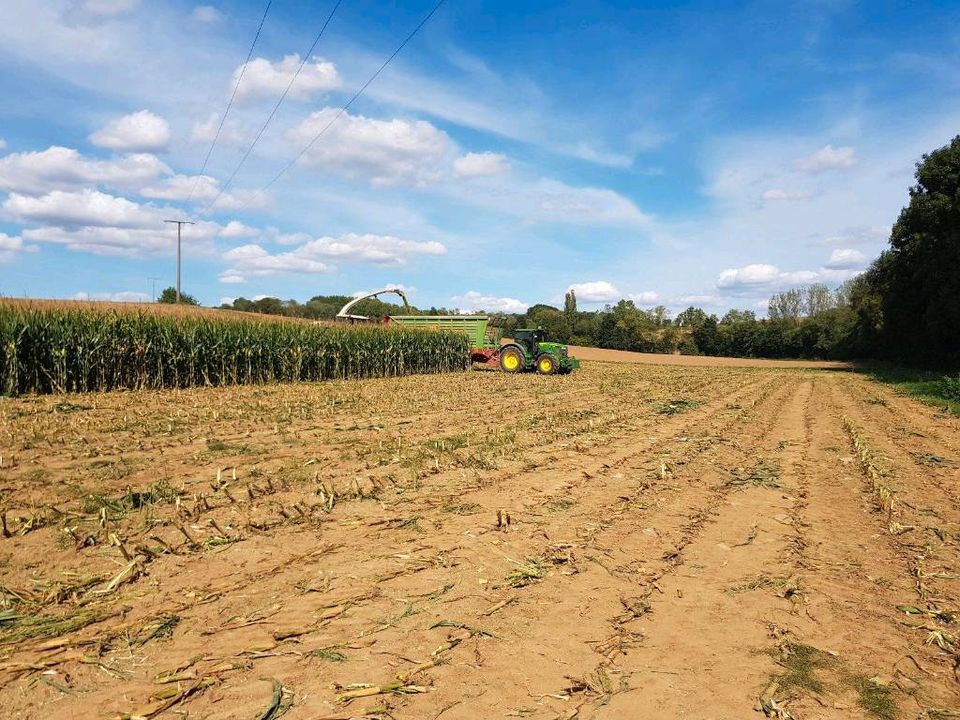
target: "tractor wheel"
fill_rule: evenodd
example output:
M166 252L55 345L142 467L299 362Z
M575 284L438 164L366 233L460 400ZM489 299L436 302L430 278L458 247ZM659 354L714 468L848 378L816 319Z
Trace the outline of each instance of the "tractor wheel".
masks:
M502 371L510 373L517 373L523 371L525 364L525 358L520 349L514 346L509 346L501 351L500 356L500 366Z
M550 375L555 374L558 370L558 364L554 356L546 353L540 355L537 359L536 367L538 374L545 375Z

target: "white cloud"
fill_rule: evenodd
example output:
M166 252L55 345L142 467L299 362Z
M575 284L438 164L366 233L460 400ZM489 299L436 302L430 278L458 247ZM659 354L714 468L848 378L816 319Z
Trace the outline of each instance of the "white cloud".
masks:
M836 249L832 251L829 261L825 264L827 268L836 269L844 269L861 268L865 267L868 261L864 253L855 249Z
M813 193L802 191L787 191L780 189L770 189L762 192L761 199L765 201L784 201L807 200L813 197Z
M815 283L838 284L858 274L847 266L828 265L818 270L781 271L777 266L769 264L752 264L739 268L727 269L721 272L716 283L718 289L737 295L755 292L770 292Z
M23 249L23 242L21 237L13 237L1 232L0 233L0 263L8 262L14 258L15 254Z
M137 257L154 254L171 254L175 251L176 243L175 229L164 226L137 228L93 226L70 228L49 226L22 230L25 241L62 245L73 251L112 256ZM211 222L184 228L183 247L186 255L209 254L212 250L212 240L219 227Z
M261 230L247 226L240 222L235 220L230 222L219 232L219 236L225 238L245 238L254 237L261 234Z
M171 172L169 167L152 154L133 154L107 161L86 158L76 150L64 147L52 146L46 150L37 152L12 153L0 159L0 189L25 194L40 194L59 189L69 189L87 185L102 185L112 187L134 187L153 180L162 175Z
M140 189L138 194L146 198L176 201L191 198L194 203L205 203L219 196L217 203L217 211L223 211L242 208L249 210L265 208L271 200L266 194L249 190L234 190L220 195L220 184L218 180L208 175L196 176L174 175Z
M517 194L519 198L532 200L534 219L589 224L604 224L648 226L651 218L641 211L632 201L613 191L606 188L574 187L559 181L543 179L535 183L528 189L518 189Z
M7 145L6 141L2 138L0 138L0 151L6 149Z
M509 166L506 156L499 153L490 152L474 153L470 152L457 159L454 164L454 170L457 176L466 178L496 175L506 171Z
M229 251L223 255L231 266L220 276L221 282L243 282L247 277L268 275L280 272L307 273L319 273L331 271L333 267L328 263L341 262L387 266L402 266L413 255L442 255L446 253L445 246L436 241L422 242L405 240L391 236L351 233L336 238L324 237L308 241L287 252L272 254L257 244L248 244Z
M627 294L627 298L632 300L636 303L647 304L651 304L657 302L660 298L659 294L654 291L641 291L643 292Z
M201 5L195 7L191 14L192 18L197 21L203 23L216 23L223 19L222 13L216 8L210 5Z
M768 285L776 281L780 275L780 271L776 266L767 264L752 264L739 268L727 269L721 272L717 282L718 287L725 288L736 288L748 286L759 286Z
M193 124L190 138L192 142L201 143L210 143L216 138L219 145L241 145L245 143L245 138L238 124L232 120L227 120L220 129L220 114L212 113L207 120L202 122L198 121ZM220 130L219 137L217 133L218 127Z
M89 189L76 192L55 191L37 198L12 192L2 206L5 215L16 222L39 223L61 226L84 226L134 228L142 228L161 221L154 208L147 208L124 198Z
M90 135L89 139L95 145L115 150L129 152L158 152L165 149L171 138L170 127L165 119L147 110L142 110L117 119Z
M256 277L270 275L280 272L303 273L323 273L332 271L331 265L304 256L295 251L273 255L258 245L248 244L233 249L224 253L224 259L231 263L231 267L220 275L220 281L226 283L240 283L252 276Z
M345 113L332 125L328 125L340 112L333 108L325 108L312 114L288 134L298 148L313 139L320 131L329 126L324 136L301 158L301 163L307 166L334 170L349 177L368 179L375 185L406 185L421 186L438 181L444 172L444 165L456 147L447 135L427 121L410 121L399 119L381 120Z
M3 216L14 221L41 226L24 229L21 233L23 240L30 242L61 244L72 250L104 255L140 256L160 252L170 252L174 246L175 235L163 221L179 212L173 208L143 204L88 188L74 192L56 191L37 197L11 193L1 207ZM184 246L189 254L210 253L214 239L221 228L217 223L202 221L184 229Z
M111 293L99 292L90 293L86 292L79 292L73 295L71 299L81 301L95 300L99 301L120 302L141 303L150 302L151 298L148 294L140 292L125 291Z
M299 55L293 54L285 57L282 61L274 63L264 58L256 58L247 63L245 71L243 64L234 71L230 87L232 89L243 72L243 78L236 95L238 101L277 97L286 89L301 63ZM323 94L341 86L341 80L334 64L314 56L311 61L306 62L288 94L288 98L304 100Z
M469 291L461 295L452 297L451 302L462 312L486 311L512 313L524 313L528 307L527 303L514 298L485 295L475 291Z
M614 285L607 281L589 281L591 282L576 283L568 286L567 291L573 290L579 302L593 303L610 302L621 299L623 296L620 291Z
M808 156L800 159L797 163L798 169L806 173L818 173L830 170L846 169L852 167L856 162L855 152L853 147L842 147L836 148L829 144Z

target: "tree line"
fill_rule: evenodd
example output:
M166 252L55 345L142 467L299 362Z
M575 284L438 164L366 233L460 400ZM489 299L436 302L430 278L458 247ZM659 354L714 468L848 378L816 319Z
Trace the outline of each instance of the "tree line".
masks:
M909 189L909 200L892 228L889 246L866 271L834 290L820 283L776 293L770 299L765 317L759 319L752 310L731 310L721 317L692 306L672 318L665 306L644 309L625 299L596 311L579 311L574 291L567 292L563 308L538 303L522 314L495 314L492 322L502 327L505 335L520 327L542 327L550 339L570 344L646 352L777 358L886 359L919 367L960 371L960 135L949 143L922 157L915 171L916 184ZM226 307L237 310L331 320L350 296L316 296L304 303L267 297L256 301L239 298ZM421 314L449 314L456 311L444 308L406 309L373 298L356 305L355 312L373 317L406 312Z

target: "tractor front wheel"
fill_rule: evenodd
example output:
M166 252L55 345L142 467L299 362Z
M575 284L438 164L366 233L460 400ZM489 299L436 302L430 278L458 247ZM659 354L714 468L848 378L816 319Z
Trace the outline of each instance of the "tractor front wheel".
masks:
M551 375L556 373L558 369L558 364L555 358L551 355L546 353L541 355L537 358L537 363L536 368L538 373L542 375Z
M500 366L502 371L510 373L517 373L523 371L525 364L525 357L519 348L511 346L502 350L500 354Z

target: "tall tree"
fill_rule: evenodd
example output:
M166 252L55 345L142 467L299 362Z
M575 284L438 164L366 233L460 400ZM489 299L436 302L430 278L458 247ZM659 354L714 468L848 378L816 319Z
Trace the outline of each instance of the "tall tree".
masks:
M815 283L805 288L803 293L804 297L804 310L807 317L815 317L833 308L834 306L834 296L826 285L821 283Z
M577 302L574 290L571 288L565 295L564 313L570 318L576 314L577 310Z
M792 289L785 292L778 293L771 297L768 306L768 317L772 320L779 320L798 321L803 313L804 305L802 293L796 289Z
M911 188L909 204L903 209L892 230L889 255L882 265L884 289L882 294L883 334L888 345L903 358L923 364L955 368L960 367L960 224L960 135L948 144L924 156L916 167L916 185Z

